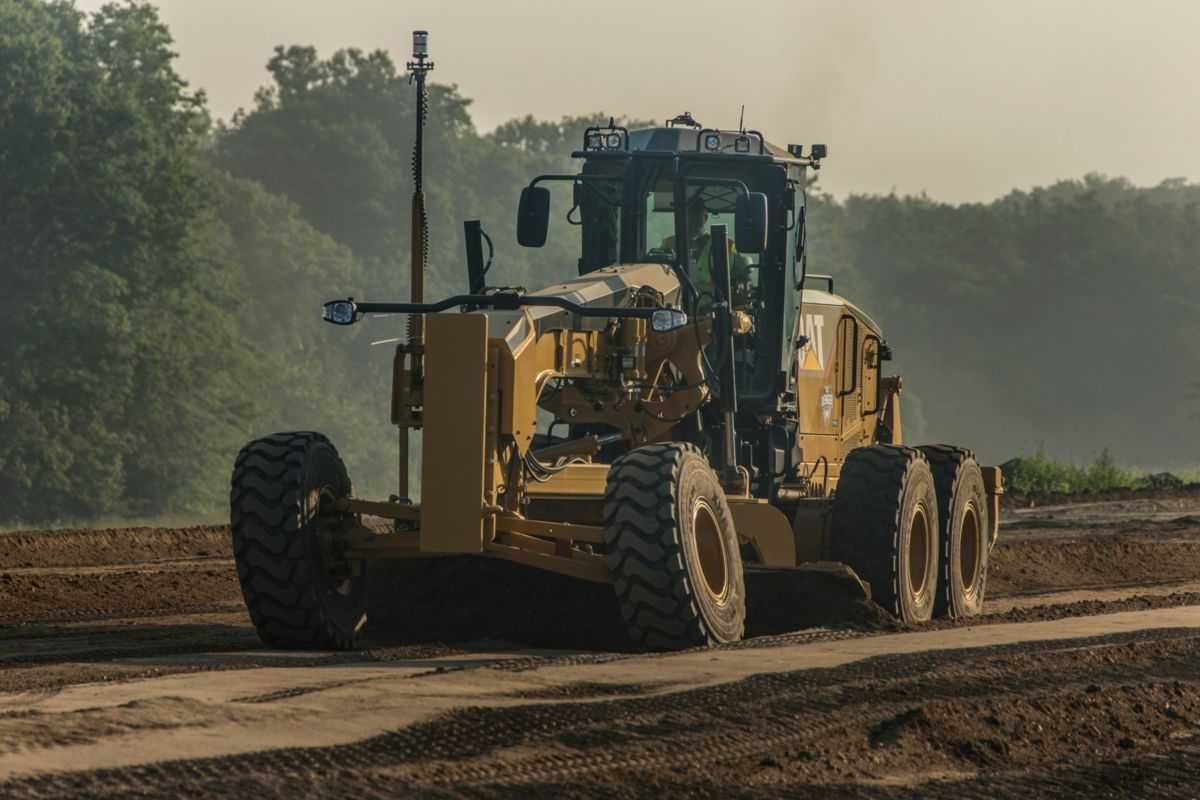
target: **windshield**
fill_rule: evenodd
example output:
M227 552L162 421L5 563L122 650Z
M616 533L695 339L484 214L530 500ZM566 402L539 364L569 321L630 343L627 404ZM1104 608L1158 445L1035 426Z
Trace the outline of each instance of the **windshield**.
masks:
M712 267L711 228L717 225L725 225L729 244L729 261L735 301L748 302L757 284L759 256L740 253L734 239L734 214L737 191L729 186L688 185L686 205L688 240L686 247L692 280L702 292L711 290L713 284ZM671 180L658 181L642 198L645 224L644 248L639 260L673 262L681 253L681 246L676 242L674 193Z
M734 308L738 313L734 358L740 399L759 398L766 408L775 402L774 386L782 359L784 342L791 334L780 326L791 307L788 251L794 246L795 215L784 202L789 195L787 171L772 163L700 158L686 160L681 164L662 157L621 159L597 158L587 160L576 184L577 215L571 219L582 226L581 275L614 264L654 262L673 264L687 263L688 276L697 290L696 301L700 310L714 301L712 226L726 226ZM784 236L769 235L767 249L761 254L741 253L736 240L735 207L743 185L751 191L767 194L773 231L788 230ZM677 209L675 175L678 168L685 174ZM685 229L687 242L676 242L679 227Z

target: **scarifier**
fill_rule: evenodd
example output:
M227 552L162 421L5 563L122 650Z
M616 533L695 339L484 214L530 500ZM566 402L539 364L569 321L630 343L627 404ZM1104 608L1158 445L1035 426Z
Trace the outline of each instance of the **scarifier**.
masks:
M613 588L626 634L638 647L672 649L739 640L746 630L747 583L784 589L755 596L755 607L786 619L797 602L824 603L824 592L868 598L907 623L979 613L985 595L988 555L998 533L999 468L979 466L969 449L941 445L914 447L901 444L900 377L883 373L892 351L873 319L833 291L833 278L806 272L806 186L828 152L824 145L776 147L756 131L708 129L685 113L658 127L629 131L615 124L586 130L578 173L537 176L521 193L517 223L519 244L540 248L548 236L552 183L568 183L573 201L568 220L582 229L578 275L538 291L487 288L480 224L466 222L468 293L427 304L422 296L426 238L417 136L411 303L331 301L323 318L344 326L374 314L410 314L409 337L395 349L392 414L401 441L399 492L386 502L358 498L333 443L317 432L280 433L247 444L233 472L231 508L236 560L247 606L263 641L284 648L349 648L365 622L369 567L387 559L427 564L452 556L500 559ZM418 133L425 115L426 37L418 31L410 71L418 87ZM409 431L419 431L422 447L421 502L409 500ZM389 527L363 525L364 515L393 521Z

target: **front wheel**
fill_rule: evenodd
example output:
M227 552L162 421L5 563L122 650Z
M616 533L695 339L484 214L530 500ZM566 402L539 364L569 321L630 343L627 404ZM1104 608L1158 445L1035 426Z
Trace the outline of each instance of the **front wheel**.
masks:
M323 529L339 524L340 518L332 508L336 500L350 496L351 486L344 464L331 442L318 432L279 433L248 443L238 455L232 477L231 524L236 565L247 608L262 642L275 647L309 649L350 649L365 620L366 584L362 566L342 562L322 539Z
M704 456L691 445L674 443L640 447L616 459L608 475L604 511L609 567L628 636L638 645L652 649L669 650L735 641L743 637L745 621L745 588L743 567L731 513L720 483Z

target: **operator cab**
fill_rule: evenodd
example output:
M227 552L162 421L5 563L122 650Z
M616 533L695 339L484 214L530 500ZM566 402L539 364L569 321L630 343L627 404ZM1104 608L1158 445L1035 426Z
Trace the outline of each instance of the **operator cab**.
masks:
M539 184L555 181L571 182L573 204L566 221L581 227L580 275L609 266L656 262L671 265L681 282L681 306L690 313L702 312L714 302L711 227L726 225L733 305L748 323L734 345L739 408L746 414L774 412L789 381L803 252L805 170L818 167L825 147L816 145L807 157L798 145L783 149L766 141L759 132L709 130L684 113L663 126L630 131L615 125L586 130L583 149L572 154L584 163L576 175L539 175L522 194L517 239L526 246L542 246L549 220L549 191Z

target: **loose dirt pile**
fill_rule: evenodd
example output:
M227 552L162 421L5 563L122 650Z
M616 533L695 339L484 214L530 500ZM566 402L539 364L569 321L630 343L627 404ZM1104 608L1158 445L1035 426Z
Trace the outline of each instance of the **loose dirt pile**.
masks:
M1089 503L1123 501L1163 500L1172 501L1182 500L1190 503L1194 506L1200 502L1200 483L1192 483L1179 488L1145 489L1116 489L1099 492L1078 492L1074 493L1052 492L1025 493L1009 490L1001 497L1005 510L1064 505L1076 505Z
M1200 579L1200 517L1184 517L1173 521L1149 521L1136 524L1125 523L1112 527L1085 527L1077 524L1050 528L1004 529L992 554L989 570L989 596L997 596L1082 588L1144 586Z
M174 561L203 558L233 558L228 528L221 526L199 526L179 529L159 528L90 529L43 531L24 531L0 533L0 570L19 568L46 568L60 566L96 566Z
M218 526L179 529L144 528L140 529L72 530L0 534L0 623L40 620L62 620L156 613L175 613L181 610L210 608L240 599L227 528Z

